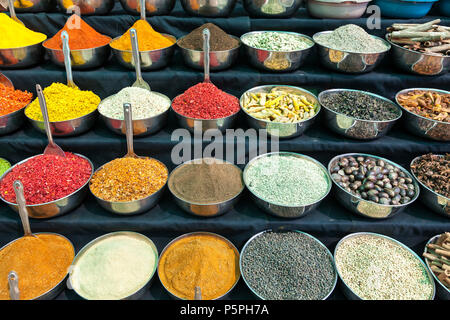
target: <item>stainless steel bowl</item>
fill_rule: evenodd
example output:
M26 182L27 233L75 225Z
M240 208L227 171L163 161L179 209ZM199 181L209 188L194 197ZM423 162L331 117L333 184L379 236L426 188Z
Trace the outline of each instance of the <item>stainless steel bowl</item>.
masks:
M368 4L371 0L368 0L364 2L351 0L342 2L331 2L316 0L307 0L307 7L309 15L317 18L334 19L356 19L360 18L366 11Z
M450 122L439 121L423 117L408 110L401 106L399 103L398 97L402 94L415 90L421 90L434 91L440 93L446 94L450 94L450 91L441 90L437 89L423 88L413 88L409 89L404 89L397 93L395 99L398 105L401 107L405 114L404 121L406 129L415 135L439 141L450 141Z
M411 201L405 204L393 205L385 205L366 200L359 197L348 192L332 179L335 186L334 190L335 196L339 203L354 214L367 218L376 219L383 219L390 218L398 214L418 198L420 191L419 186L411 174L401 166L387 159L372 155L361 153L348 153L339 155L330 160L328 167L328 172L331 177L331 170L342 157L351 156L357 157L358 156L364 156L382 160L387 163L399 169L406 174L406 176L412 179L415 189L415 194Z
M66 280L68 277L69 270L65 277L55 286L51 289L37 297L30 300L50 300L54 299L65 289L66 285ZM67 240L70 244L75 254L75 249L72 242L64 236L60 234L48 232L43 232L39 233L33 233L34 235L43 234L47 234L59 236ZM8 246L21 238L19 238L14 240L3 246L0 250L1 251Z
M240 270L241 270L242 278L247 286L255 297L262 300L267 300L257 293L251 286L246 279L244 273L242 273L243 268L242 265L242 258L245 254L245 251L249 244L256 238L260 236L265 233L272 232L296 232L307 236L317 242L321 246L326 249L326 251L334 267L335 275L332 288L326 296L321 299L325 300L331 295L335 288L337 283L338 277L336 269L334 265L334 260L333 256L329 250L321 241L309 234L301 231L295 230L291 230L287 229L277 230L267 229L256 234L249 239L245 244L241 251L239 262Z
M26 205L29 217L37 219L45 219L52 218L66 214L78 207L83 201L87 193L87 186L94 172L94 167L91 161L86 157L82 155L74 153L76 155L88 161L92 170L89 178L78 190L60 199L45 203L30 205ZM0 177L0 181L12 170L17 166L39 155L25 159L19 162L10 168ZM16 212L18 212L18 204L6 201L0 194L0 199Z
M332 185L330 177L325 167L321 163L314 159L305 155L289 152L272 152L255 157L247 164L244 170L243 175L244 182L252 197L258 207L269 214L279 218L284 218L295 219L303 217L316 208L329 193ZM271 203L261 198L251 190L248 184L247 177L247 173L250 167L257 161L262 158L273 156L292 156L309 161L320 168L326 178L328 186L327 190L321 198L315 202L307 205L299 206L292 206L280 205L275 203Z
M450 289L449 289L441 283L441 282L430 268L430 266L428 262L428 259L424 258L426 266L428 271L433 277L436 283L436 294L439 300L450 300ZM441 235L437 235L433 237L427 242L427 245L436 243L436 242L440 236ZM424 252L424 253L428 253L428 249L425 245Z
M7 76L2 73L0 73L0 84L1 84L7 87L15 89L14 88L14 86L12 82Z
M418 179L418 178L414 173L412 169L411 170L412 175L421 187L420 200L423 203L429 208L435 212L445 217L450 218L450 199L444 196L439 194L428 187ZM410 169L414 163L420 158L420 156L413 159L410 165Z
M242 184L242 188L239 193L232 198L222 202L214 203L208 203L208 204L192 202L178 197L170 187L170 183L168 183L168 188L172 195L176 203L180 208L186 212L195 216L202 217L216 217L222 215L232 209L239 200L242 193L245 188L244 184ZM173 175L175 171L181 167L200 160L201 159L195 159L183 163L175 168L171 173L169 177L169 182ZM222 162L233 165L232 163L225 161ZM242 172L240 168L234 165L240 172Z
M292 16L296 13L300 6L303 0L267 0L263 1L259 0L243 0L244 7L250 16L256 17L277 18L287 18Z
M101 207L110 212L119 215L128 216L140 214L148 211L154 207L158 203L162 196L164 192L167 182L167 180L165 183L159 190L148 196L138 200L122 202L115 202L104 200L98 197L93 193L91 188L91 184L89 182L89 190ZM165 164L155 159L153 159L163 165L165 169L169 172ZM104 165L96 170L94 174L96 173L104 167Z
M175 5L176 0L146 0L145 3L146 12L146 16L169 15ZM129 13L135 15L140 15L140 10L139 1L135 0L119 0L124 10Z
M230 15L235 6L236 0L200 0L202 1L194 0L180 0L184 10L188 13L195 16L214 17L225 17Z
M95 123L97 116L97 108L93 111L83 116L74 119L62 121L50 122L50 129L54 137L66 137L79 135L86 132L92 128ZM35 129L41 133L45 134L44 122L36 120L30 118L25 114L26 117Z
M96 68L102 66L108 59L110 55L110 47L108 43L106 45L94 48L74 50L71 49L70 54L72 69L77 70L82 70ZM62 49L52 49L47 47L45 41L43 45L47 52L49 56L51 61L58 66L64 68L64 55Z
M324 109L324 119L326 126L330 128L333 131L343 136L355 139L366 140L379 138L387 134L396 121L402 117L402 111L395 103L388 99L372 93L358 90L344 89L332 89L324 91L319 94L319 101ZM347 91L360 92L366 95L380 99L392 105L394 108L398 110L398 116L394 119L381 121L357 119L332 110L325 105L322 100L325 95L338 92L344 92Z
M273 32L287 33L300 36L311 41L311 46L307 49L291 51L273 51L251 47L245 43L245 37L255 34L268 32L266 31L253 31L242 35L240 39L243 44L245 51L250 63L255 67L264 71L277 72L290 72L298 69L304 62L314 46L314 42L313 39L305 35L293 32L275 31L269 31Z
M21 3L25 2L22 7L14 2L14 4L15 12L20 13L30 13L45 12L49 12L54 11L52 10L56 8L56 1L54 0L30 0L24 1L22 0Z
M161 253L158 265L158 276L162 285L171 298L177 300L185 300L173 294L169 289L165 287L161 280L160 273L160 265L162 258L167 250L169 249L171 245L182 239L193 236L197 236L202 235L218 237L227 243L234 251L237 257L239 257L239 252L232 242L224 237L214 233L201 231L199 232L193 232L184 234L174 239L167 244ZM240 273L234 285L223 295L213 300L219 300L226 299L239 281L240 277Z
M232 66L236 61L239 55L239 49L241 45L240 41L238 46L232 49L221 51L210 51L210 71L217 71L226 69ZM193 50L191 49L185 48L180 45L180 41L184 38L180 38L177 42L177 46L180 48L182 57L185 64L190 67L194 69L203 70L204 66L204 51ZM239 41L239 38L232 36L232 37Z
M389 40L389 34L386 34L386 39L392 46L393 64L397 66L401 69L410 73L421 75L433 76L447 73L450 69L450 56L439 56L420 52L404 48L401 46Z
M350 300L364 300L356 294L343 280L337 266L336 259L336 254L339 247L344 241L352 237L365 236L363 235L375 236L387 239L397 244L412 254L421 264L426 272L431 284L433 285L433 293L429 300L434 300L436 292L436 287L434 283L433 278L427 267L417 254L405 245L398 241L394 239L384 235L375 233L365 232L360 232L356 233L353 233L346 236L339 241L335 248L334 253L334 259L336 267L337 272L340 280L341 286L342 291L346 297Z
M323 66L332 70L346 73L357 74L369 72L379 65L379 64L392 46L385 40L375 36L371 37L381 40L386 44L387 48L385 51L374 53L358 53L347 51L333 49L322 45L317 41L317 37L322 34L332 33L332 31L317 32L313 37L313 38L317 45L318 49L319 58Z
M59 9L62 13L72 14L77 12L74 7L78 7L81 15L85 16L86 15L104 15L110 12L114 6L115 0L57 0L58 5Z
M129 236L138 237L142 240L148 243L153 250L155 254L155 262L154 269L151 275L146 284L135 292L120 300L137 300L142 297L145 293L150 287L153 281L155 272L156 272L159 260L157 248L152 240L142 234L136 232L124 231L119 231L106 234L95 239L91 241L87 244L78 252L70 269L69 276L67 283L68 288L75 291L81 298L88 299L82 296L73 286L71 278L72 276L73 270L79 260L92 246L101 241L105 239L117 236ZM124 269L123 272L127 272Z
M314 94L304 89L298 87L285 85L265 85L263 86L258 86L246 91L240 98L240 105L243 112L246 115L247 121L251 127L257 130L265 130L269 135L284 139L293 138L299 136L304 133L307 129L311 127L315 120L321 109L318 99ZM250 93L269 92L275 87L280 87L293 92L293 93L298 94L306 95L309 100L314 102L317 106L317 112L313 117L297 123L280 123L257 119L247 113L243 106L243 101L245 94Z
M44 54L44 50L42 46L43 41L36 44L28 46L16 48L6 49L0 49L0 69L18 69L30 67L40 63L42 59Z
M141 66L141 71L147 71L159 69L166 67L169 63L172 57L175 50L176 39L174 36L167 34L161 34L171 39L174 43L170 46L165 48L147 51L139 51ZM110 44L113 54L116 58L119 64L128 69L135 70L135 66L134 61L132 57L132 50L122 50L116 49L111 46L112 42L113 42L120 37L115 37Z

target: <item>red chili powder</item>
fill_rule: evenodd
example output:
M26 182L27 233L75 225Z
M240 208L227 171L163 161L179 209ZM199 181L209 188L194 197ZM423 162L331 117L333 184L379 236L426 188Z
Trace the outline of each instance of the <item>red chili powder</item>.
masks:
M16 203L16 198L13 186L14 180L20 180L24 187L24 193L26 201L28 205L44 203L60 199L74 192L87 182L91 175L92 171L90 163L85 159L68 152L66 152L66 158L52 155L39 155L12 169L0 182L0 194L7 202Z
M211 83L200 83L185 91L185 92L174 99L172 107L177 113L191 118L200 119L217 119L226 117L237 113L240 109L239 101L238 98L224 92Z

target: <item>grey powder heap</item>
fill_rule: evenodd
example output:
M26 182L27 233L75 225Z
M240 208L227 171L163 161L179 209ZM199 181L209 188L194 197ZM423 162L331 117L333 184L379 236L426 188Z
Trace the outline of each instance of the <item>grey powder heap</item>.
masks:
M360 53L378 53L386 51L389 47L381 40L373 37L362 28L353 24L349 24L340 27L333 31L333 32L321 34L315 37L314 40L321 45L337 50Z
M314 43L308 39L298 34L278 32L259 32L261 33L256 33L245 36L242 40L248 46L260 49L274 51L290 51L303 50L311 47Z
M277 233L273 232L266 232L257 237L250 242L242 254L242 274L249 286L262 298L273 300L319 300L324 298L332 291L336 275L333 263L326 248L310 237L302 233L294 232Z
M101 114L109 118L120 120L124 120L123 103L130 103L132 107L132 116L133 120L137 120L149 118L159 115L169 109L170 105L170 100L159 94L145 89L134 87L126 87L116 94L105 99L99 105L98 110Z

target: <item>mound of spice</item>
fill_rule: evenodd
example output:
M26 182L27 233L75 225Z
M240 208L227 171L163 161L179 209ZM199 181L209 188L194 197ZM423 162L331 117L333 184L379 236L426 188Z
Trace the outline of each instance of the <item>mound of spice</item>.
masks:
M247 45L251 47L265 50L274 51L294 51L308 49L315 44L309 39L304 37L299 34L286 32L280 32L266 31L262 32L252 33L247 35L242 38L242 41Z
M52 289L66 277L69 267L72 263L75 254L73 246L68 240L61 236L54 234L47 234L46 233L23 237L16 240L0 251L0 300L10 300L8 280L8 274L12 271L16 272L19 279L18 284L21 300L30 300L36 298Z
M393 120L399 117L400 115L399 109L394 104L364 92L356 91L339 91L337 92L331 92L322 96L320 101L323 106L331 110L359 120L380 121Z
M44 46L48 48L57 50L60 49L62 50L62 42L61 35L63 31L67 32L69 36L69 46L71 50L87 49L99 47L107 45L111 41L110 37L103 35L99 33L90 26L83 20L77 15L75 14L69 17L63 28L54 36L45 42ZM77 26L76 28L73 26Z
M131 103L133 110L132 114L133 120L137 120L149 118L156 116L164 112L170 108L171 101L167 98L159 93L136 87L126 87L114 95L107 98L100 103L98 110L101 114L109 118L120 120L124 120L124 116L123 107L124 103Z
M429 90L412 90L402 94L400 94L397 99L400 105L407 110L420 116L434 120L445 122L450 122L450 93L442 93Z
M419 181L432 190L445 197L450 198L450 153L443 155L438 155L429 153L429 154L423 155L416 160L411 165L411 169L412 171Z
M132 49L131 44L131 40L129 31L133 28L136 29L138 39L138 43L139 51L147 51L160 49L168 47L176 43L171 39L165 36L160 33L156 32L146 20L137 20L130 29L129 29L119 38L111 42L111 47L115 49L131 51Z
M5 159L1 158L0 159L0 178L11 166L10 162Z
M200 287L203 300L212 300L220 297L227 293L232 288L239 278L240 274L239 267L239 253L226 241L218 236L202 234L188 236L178 240L168 247L162 255L160 259L158 270L160 279L165 288L174 295L182 299L194 300L195 287Z
M197 119L218 119L228 117L240 111L239 99L217 88L214 84L204 82L196 85L190 88L173 100L172 107L174 111L184 116Z
M240 169L232 164L215 158L203 158L205 159L195 160L184 164L174 170L171 174L168 183L169 188L176 197L189 202L199 204L208 204L224 202L237 196L242 191L244 187L242 179L242 173Z
M70 276L71 283L76 292L86 299L91 300L119 300L127 297L144 287L151 278L156 268L157 255L147 238L139 234L119 234L108 236L96 242L77 258Z
M0 49L18 48L37 44L47 39L46 35L42 33L35 32L27 28L23 25L15 21L8 16L4 13L0 13Z
M250 288L262 298L268 300L318 300L323 299L329 295L333 289L336 277L332 258L328 250L320 243L308 235L297 232L265 232L255 238L250 242L242 253L242 274Z
M2 198L11 203L16 203L16 198L13 186L14 180L20 180L24 187L24 194L27 205L42 204L63 198L73 193L83 186L89 179L92 173L92 168L89 162L85 159L72 153L66 152L66 157L62 157L53 155L38 155L21 164L17 165L9 172L4 176L0 182L0 193Z
M101 199L112 202L127 202L142 199L153 194L162 188L166 183L168 176L168 169L160 162L151 158L137 158L125 157L123 158L118 158L109 162L94 174L90 182L90 189L95 196Z
M31 102L33 94L26 91L16 90L10 87L0 83L0 116L6 115L21 109Z
M61 83L53 83L48 87L46 87L43 91L46 100L48 113L50 122L66 121L78 118L88 114L96 110L101 100L96 94L91 91L86 91L75 89ZM36 98L25 110L25 115L31 119L39 121L43 121L43 117L41 111L38 99Z
M433 285L420 259L415 256L403 246L387 238L377 235L356 235L343 240L335 252L335 260L336 266L341 278L351 290L364 300L431 300L433 297Z
M386 51L389 49L388 45L380 39L373 37L362 28L353 24L349 24L340 27L329 33L323 33L316 36L314 40L321 45L336 50L359 53L378 53Z
M235 48L239 45L239 40L230 36L224 31L213 23L207 23L197 28L187 35L178 41L178 45L184 48L199 51L203 51L203 29L208 28L210 32L210 51L222 51L229 50Z
M423 255L428 265L443 286L444 285L447 289L450 289L450 232L445 232L439 236L437 240L433 243L427 244L425 251Z

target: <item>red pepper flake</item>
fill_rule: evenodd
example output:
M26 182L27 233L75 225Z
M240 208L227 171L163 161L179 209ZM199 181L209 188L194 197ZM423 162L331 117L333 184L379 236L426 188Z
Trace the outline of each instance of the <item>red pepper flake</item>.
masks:
M180 114L191 118L200 119L215 119L224 118L236 113L240 110L239 99L219 89L213 83L200 83L185 91L185 92L174 99L172 106L173 110Z
M52 155L39 155L13 168L0 182L0 194L2 198L11 203L16 203L16 199L12 183L16 180L20 180L24 187L24 193L27 204L40 204L49 202L60 199L74 192L87 182L91 175L92 171L90 163L85 159L66 151L66 158Z

